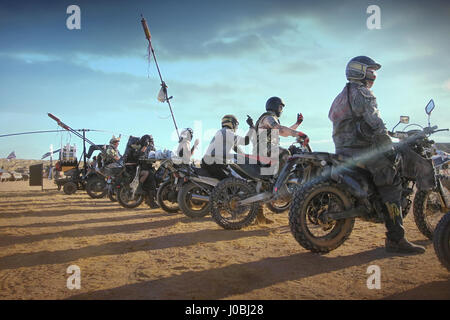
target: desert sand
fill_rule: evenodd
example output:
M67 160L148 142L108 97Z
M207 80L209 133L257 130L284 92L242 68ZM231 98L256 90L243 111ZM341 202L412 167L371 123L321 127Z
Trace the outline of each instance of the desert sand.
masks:
M168 214L159 209L150 210L144 203L137 209L125 209L105 198L96 200L90 198L83 190L67 196L50 181L45 179L44 191L39 187L29 187L26 181L0 183L0 299L450 299L450 274L437 260L431 242L416 229L411 212L404 221L408 239L427 248L426 254L410 256L389 254L384 251L384 226L357 220L349 240L336 250L324 255L310 253L297 243L289 230L287 213L275 215L264 209L274 223L267 225L254 225L239 231L222 230L210 217L194 220L180 214ZM381 273L381 289L367 289L367 268L372 265L380 266ZM67 267L77 265L81 271L81 289L67 289Z

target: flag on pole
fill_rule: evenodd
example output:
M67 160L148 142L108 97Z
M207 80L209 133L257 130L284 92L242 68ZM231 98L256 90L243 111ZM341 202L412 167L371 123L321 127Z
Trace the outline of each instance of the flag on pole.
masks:
M48 152L44 154L41 159L44 159L51 155L51 154L52 153ZM60 149L53 151L52 154L54 154L60 152L61 149Z
M14 151L12 151L7 157L6 159L11 160L12 159L16 159L16 156Z

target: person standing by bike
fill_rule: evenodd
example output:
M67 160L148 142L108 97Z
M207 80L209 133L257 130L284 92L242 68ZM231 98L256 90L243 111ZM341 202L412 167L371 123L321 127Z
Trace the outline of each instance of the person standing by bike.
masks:
M105 165L106 165L119 161L121 158L120 152L118 151L118 147L120 142L120 138L115 138L114 135L112 139L110 139L109 144L106 150L105 160Z
M342 91L334 100L329 112L329 118L333 124L333 140L335 145L336 153L349 159L349 164L358 166L367 170L372 174L374 183L384 204L383 213L385 224L387 230L385 247L387 252L410 253L424 253L426 248L410 243L405 237L401 205L401 197L402 187L399 173L397 167L396 154L384 123L379 114L376 98L370 89L373 85L377 76L376 71L382 66L367 56L359 56L350 60L346 67L346 77L348 82Z

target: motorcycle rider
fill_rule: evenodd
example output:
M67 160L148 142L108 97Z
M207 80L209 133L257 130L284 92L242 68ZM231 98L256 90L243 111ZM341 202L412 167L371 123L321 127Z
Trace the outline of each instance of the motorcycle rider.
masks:
M288 150L279 146L279 136L287 137L290 136L303 139L303 144L306 145L309 141L307 135L300 131L295 131L303 121L303 117L301 113L297 114L297 121L290 127L282 126L279 119L285 106L285 105L282 99L274 96L268 99L265 106L266 111L259 117L254 127L256 131L256 142L253 146L253 154L264 157L276 157L278 152L279 157L279 161L277 166L278 170L275 170L275 175L282 168L290 154Z
M370 89L373 85L377 76L376 71L382 66L367 56L359 56L350 60L346 67L346 75L348 82L342 91L334 100L329 112L329 118L333 124L333 140L335 145L336 153L348 158L352 163L367 170L372 174L374 182L384 204L383 213L385 224L387 230L385 247L387 252L410 253L423 253L426 248L412 244L406 240L402 217L401 200L402 185L396 163L396 154L392 147L392 143L384 123L380 117L375 96Z
M193 130L190 128L186 128L181 131L180 135L179 144L177 149L176 154L179 158L181 158L183 163L188 164L190 163L190 160L195 150L199 143L198 139L195 140L194 144L191 149L191 142L193 138Z
M236 156L231 153L231 148L238 154L244 154L239 148L238 145L248 145L250 141L251 128L243 138L235 133L239 125L237 118L233 115L229 114L222 117L221 123L222 127L221 129L217 131L210 143L205 154L202 159L200 166L210 173L214 177L220 180L222 180L228 177L224 170L226 167L226 161Z
M253 144L253 153L259 157L265 157L267 156L272 158L278 156L276 165L271 172L276 175L282 168L290 154L288 150L279 146L279 136L287 137L290 136L303 140L303 145L309 144L309 139L305 133L296 130L303 120L303 117L301 113L297 114L297 121L290 127L282 126L279 119L285 106L284 101L280 98L275 96L268 99L265 106L266 111L259 117L254 127L256 134L256 143ZM263 208L261 205L256 220L257 223L273 223L273 221L264 216ZM248 118L247 123L252 127L252 120Z
M114 135L110 140L108 146L106 150L105 159L105 165L113 163L119 161L121 158L120 151L119 153L118 148L120 141L120 137L118 138L117 139Z
M138 187L137 192L140 193L144 192L144 187L148 194L148 204L152 209L159 208L155 200L156 194L156 180L154 175L155 173L153 166L150 164L141 164L141 169L139 181L140 182ZM128 156L128 161L136 161L140 159L147 159L149 151L155 151L154 145L154 141L152 136L147 134L142 136L139 140L137 144L131 145L130 153Z

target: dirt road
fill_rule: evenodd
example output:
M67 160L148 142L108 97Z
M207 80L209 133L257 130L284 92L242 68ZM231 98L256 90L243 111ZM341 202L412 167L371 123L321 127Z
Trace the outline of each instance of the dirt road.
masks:
M39 187L28 187L27 182L8 182L0 185L0 299L262 299L450 299L450 274L438 262L431 243L416 228L410 212L405 222L408 239L427 247L427 251L424 255L406 256L387 254L384 250L384 226L358 221L350 238L343 246L326 255L313 254L300 247L289 232L287 213L270 216L276 223L262 226L254 226L238 231L223 230L209 217L193 220L181 214L168 214L159 209L151 210L145 205L133 210L125 209L107 199L93 200L82 190L70 196L56 190L50 181L46 181L45 191L41 191ZM381 273L381 289L367 289L367 268L372 265L379 265ZM67 267L77 265L81 272L81 289L67 289Z

